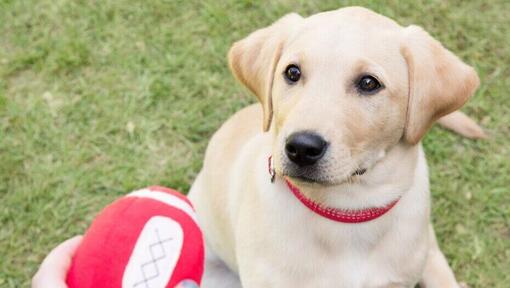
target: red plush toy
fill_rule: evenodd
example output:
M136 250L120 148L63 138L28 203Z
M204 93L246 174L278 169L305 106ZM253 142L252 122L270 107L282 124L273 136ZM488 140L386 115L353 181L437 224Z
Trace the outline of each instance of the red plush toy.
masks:
M109 205L98 215L85 235L80 246L76 252L67 277L67 283L70 288L130 287L135 288L164 287L173 288L183 280L191 280L200 285L204 263L204 248L202 234L196 220L195 214L191 204L187 198L178 192L162 187L151 187L133 192Z

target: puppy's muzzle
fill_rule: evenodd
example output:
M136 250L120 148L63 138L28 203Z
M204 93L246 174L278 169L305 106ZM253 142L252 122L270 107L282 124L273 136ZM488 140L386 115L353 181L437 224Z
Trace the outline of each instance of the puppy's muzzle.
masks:
M285 148L285 152L288 158L295 164L300 167L309 166L313 165L319 161L324 155L327 149L328 144L321 136L311 132L297 132L292 134L287 138Z

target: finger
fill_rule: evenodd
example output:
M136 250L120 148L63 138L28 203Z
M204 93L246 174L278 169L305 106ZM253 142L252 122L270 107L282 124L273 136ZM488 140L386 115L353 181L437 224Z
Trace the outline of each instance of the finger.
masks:
M185 280L181 282L174 288L199 288L199 286L192 280Z
M72 258L82 239L82 236L76 236L65 241L52 250L44 260L42 264L41 263L41 268L47 269L47 268L57 276L66 276L69 267L71 263Z
M76 236L65 241L53 249L46 257L43 261L38 271L34 277L32 283L32 288L47 287L66 287L65 282L66 276L71 263L72 258L82 239L82 236Z

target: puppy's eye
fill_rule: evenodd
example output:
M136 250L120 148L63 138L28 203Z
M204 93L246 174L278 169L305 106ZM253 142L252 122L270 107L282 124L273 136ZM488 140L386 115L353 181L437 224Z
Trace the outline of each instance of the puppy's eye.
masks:
M289 83L291 84L295 83L299 80L301 76L301 72L299 67L296 65L292 64L287 66L284 72L284 76Z
M366 94L372 94L378 91L383 87L381 83L374 77L370 75L365 75L361 77L360 77L356 84L357 88L361 93Z

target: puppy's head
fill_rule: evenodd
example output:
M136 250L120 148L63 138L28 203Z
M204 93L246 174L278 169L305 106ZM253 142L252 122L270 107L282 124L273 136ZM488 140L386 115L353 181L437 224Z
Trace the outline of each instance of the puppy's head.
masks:
M270 26L256 31L244 39L234 44L229 53L230 67L236 77L257 96L263 107L263 129L274 133L273 155L277 172L299 181L331 185L340 184L369 170L397 143L417 144L435 120L461 107L477 88L479 80L474 70L465 64L423 30L417 26L402 27L390 19L363 8L352 7L318 14L305 19L296 14L289 14Z

